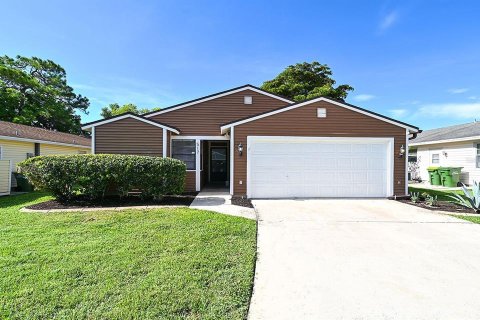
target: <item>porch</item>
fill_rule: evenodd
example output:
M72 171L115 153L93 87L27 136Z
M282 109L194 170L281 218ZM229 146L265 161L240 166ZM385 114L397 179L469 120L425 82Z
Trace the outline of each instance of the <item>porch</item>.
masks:
M187 171L185 189L187 191L200 191L223 192L230 193L230 178L231 174L230 155L230 140L228 136L208 137L209 136L201 137L172 136L170 152L172 158L178 159L184 161L187 166Z

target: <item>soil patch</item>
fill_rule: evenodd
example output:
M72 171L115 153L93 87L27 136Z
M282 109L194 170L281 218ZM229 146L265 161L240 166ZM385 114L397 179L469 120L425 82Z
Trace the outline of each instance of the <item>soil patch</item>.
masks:
M473 214L475 213L472 209L461 206L454 203L449 202L445 201L438 201L438 206L430 206L426 204L422 201L420 202L414 203L409 200L397 200L400 201L400 202L419 207L429 210L438 211L450 212L455 213L468 213Z
M189 206L193 201L198 192L193 192L191 193L185 193L181 195L173 195L165 196L161 201L155 201L152 199L148 200L144 200L139 197L132 196L123 198L116 196L106 196L103 200L94 202L89 201L81 196L78 197L67 203L56 201L58 200L51 200L44 202L31 205L25 208L39 210L62 209L100 208L111 207L143 206L153 205L172 206Z
M247 198L236 196L232 196L231 201L232 204L234 205L246 207L250 208L254 208L250 200Z

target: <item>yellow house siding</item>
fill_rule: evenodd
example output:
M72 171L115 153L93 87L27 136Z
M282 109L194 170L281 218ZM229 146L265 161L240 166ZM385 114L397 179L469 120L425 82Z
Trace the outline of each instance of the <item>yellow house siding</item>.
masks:
M16 171L17 162L18 163L26 159L27 159L27 153L34 153L34 143L28 142L21 142L8 140L4 140L0 139L0 146L2 149L2 160L12 160L12 171Z
M35 150L35 144L32 142L26 142L0 139L0 146L2 150L2 160L12 160L12 171L17 171L17 165L18 163L27 159L27 153L34 154ZM85 152L90 154L90 148L85 148L73 147L57 145L47 144L42 143L40 146L40 155L70 154L77 154Z
M90 150L86 148L82 148L65 146L57 145L45 144L41 144L40 147L40 155L70 154L89 153L90 153Z
M10 171L10 161L8 160L0 160L0 195L3 194L9 194L10 190L10 184L9 186L11 172Z

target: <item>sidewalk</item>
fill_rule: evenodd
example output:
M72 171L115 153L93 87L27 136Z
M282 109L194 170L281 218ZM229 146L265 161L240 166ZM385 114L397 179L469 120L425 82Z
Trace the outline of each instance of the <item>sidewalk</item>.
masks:
M230 200L231 196L229 192L219 191L201 191L196 197L192 203L191 202L190 208L204 210L208 210L228 215L236 216L254 220L256 220L256 215L254 209L235 205L232 205Z

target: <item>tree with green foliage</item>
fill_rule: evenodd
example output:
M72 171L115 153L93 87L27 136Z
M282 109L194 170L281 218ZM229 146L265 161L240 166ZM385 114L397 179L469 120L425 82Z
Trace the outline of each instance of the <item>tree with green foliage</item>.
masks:
M301 101L321 96L325 96L343 101L347 96L349 92L355 90L349 85L341 85L334 87L336 82L332 77L332 72L329 66L315 61L311 63L305 62L289 66L276 77L274 79L264 82L261 88L267 91L290 98L295 101Z
M23 124L71 133L81 133L81 121L79 113L86 113L89 106L89 100L85 97L74 93L74 89L67 84L65 70L59 65L50 60L45 60L34 57L30 58L18 56L14 59L7 56L0 56L0 120Z
M136 114L143 114L152 111L158 110L161 108L154 108L150 110L151 109L145 108L141 108L139 109L135 104L129 103L122 106L121 106L117 103L113 103L106 107L102 108L101 115L103 118L107 118L129 112Z

